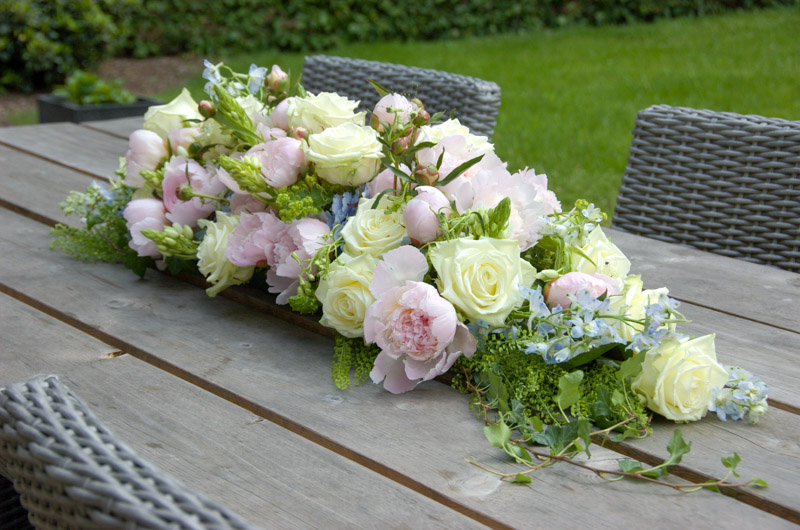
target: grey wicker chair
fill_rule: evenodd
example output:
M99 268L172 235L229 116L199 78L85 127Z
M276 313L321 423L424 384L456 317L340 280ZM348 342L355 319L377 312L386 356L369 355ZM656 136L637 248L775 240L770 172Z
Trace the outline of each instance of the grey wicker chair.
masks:
M37 528L179 528L183 529L222 528L247 528L238 517L198 495L143 460L114 437L97 419L82 402L51 375L0 389L0 474L12 482L19 497L19 503L12 497L0 519L11 524L20 520L20 503L27 512L29 521Z
M657 105L638 112L630 152L612 223L615 228L664 241L687 245L727 256L800 272L800 122L749 115Z
M500 105L500 88L496 83L475 78L434 70L373 61L321 55L305 57L302 75L302 86L311 93L325 92L335 92L361 102L359 109L371 111L380 97L367 79L372 79L389 90L420 98L430 113L455 111L455 116L474 133L491 137Z

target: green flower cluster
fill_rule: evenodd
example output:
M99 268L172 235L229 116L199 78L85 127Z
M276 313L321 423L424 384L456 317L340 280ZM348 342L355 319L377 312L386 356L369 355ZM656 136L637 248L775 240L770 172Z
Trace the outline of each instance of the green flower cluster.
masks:
M360 338L348 338L337 334L334 351L334 360L332 366L332 377L336 387L343 390L349 387L351 380L351 372L353 372L355 385L359 385L366 381L373 366L375 360L381 349L374 344L368 345Z

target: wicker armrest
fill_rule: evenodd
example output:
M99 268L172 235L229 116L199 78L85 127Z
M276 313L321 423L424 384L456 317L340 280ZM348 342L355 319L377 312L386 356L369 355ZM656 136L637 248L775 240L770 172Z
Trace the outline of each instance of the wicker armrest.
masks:
M351 99L360 100L360 110L372 110L380 97L368 80L374 80L389 90L420 98L430 113L454 111L457 118L475 134L491 137L500 105L500 88L496 83L475 78L441 71L381 62L322 55L306 56L303 68L302 83L305 89L313 93L324 92L336 92Z
M38 528L246 528L245 524L235 515L198 495L142 459L113 436L85 405L54 376L35 378L27 382L0 388L0 473L12 481L31 523Z

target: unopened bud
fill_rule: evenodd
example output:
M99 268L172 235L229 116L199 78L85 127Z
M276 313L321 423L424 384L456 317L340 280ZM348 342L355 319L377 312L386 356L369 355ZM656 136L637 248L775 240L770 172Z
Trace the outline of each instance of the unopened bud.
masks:
M419 98L413 98L412 100L411 98L411 103L415 104L418 107L420 111L423 110L424 110L424 106L422 102Z
M285 91L288 80L288 74L283 71L278 65L273 65L271 70L266 79L267 88L274 92L281 92Z
M370 126L377 131L377 132L382 133L384 132L384 128L382 124L380 122L379 118L373 113L370 118Z
M178 198L183 201L189 201L193 196L193 191L190 185L184 183L179 189L178 194Z
M211 101L207 100L203 100L198 103L198 109L201 115L205 118L210 118L214 116L216 112L215 106Z
M309 135L309 130L304 127L298 127L293 129L291 135L294 138L300 140L307 139Z
M394 141L391 145L391 151L394 155L398 156L407 150L408 146L408 141L406 137L401 137Z
M413 119L413 124L419 127L426 124L430 121L430 114L425 110L423 109L418 112L417 116Z
M191 157L194 157L203 150L203 145L198 142L194 142L189 146L188 153Z
M414 172L415 181L420 185L430 186L438 181L439 173L435 165L431 164L425 164L417 167Z

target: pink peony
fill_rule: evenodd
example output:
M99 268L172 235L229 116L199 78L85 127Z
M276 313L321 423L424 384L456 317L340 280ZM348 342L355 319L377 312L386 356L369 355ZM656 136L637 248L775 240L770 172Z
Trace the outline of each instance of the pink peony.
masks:
M271 186L278 188L289 186L297 182L301 169L305 168L307 163L301 147L302 142L296 139L288 137L281 137L261 144L257 144L247 151L246 155L258 158L262 165L261 171L266 182Z
M248 193L234 193L230 199L230 204L231 214L238 215L245 213L252 213L264 211L267 209L267 205L262 201Z
M270 119L272 123L273 127L279 128L285 131L289 131L289 116L288 118L289 103L294 98L287 98L278 103L270 115Z
M443 193L438 188L427 186L416 187L418 194L408 202L404 210L403 218L409 238L417 246L433 241L442 234L439 221L436 212L450 213L450 203Z
M154 242L140 233L143 229L149 229L163 231L167 221L165 214L166 210L162 201L152 198L130 200L123 212L127 227L131 234L132 239L129 243L129 247L137 252L137 255L143 257L147 256L157 258L162 256Z
M560 306L565 309L570 306L571 302L567 295L570 294L575 295L587 290L591 296L596 298L605 293L609 296L619 295L622 290L621 281L599 273L570 272L551 282L546 286L544 294L547 304L551 307Z
M401 185L400 180L388 168L382 171L370 181L366 185L368 193L368 197L374 198L383 191L389 189L395 189L395 181L397 181L397 190ZM408 174L409 169L406 165L401 164L400 169Z
M173 157L165 167L164 178L162 182L162 189L165 206L168 212L165 216L172 222L193 227L197 226L197 221L207 217L215 211L216 203L211 200L194 197L186 201L180 198L181 188L186 185L190 186L193 191L204 195L215 196L225 191L226 187L217 176L216 168L207 169L193 160L187 160L184 156Z
M454 135L443 138L435 147L422 149L417 154L417 160L420 165L429 164L436 165L442 155L442 163L439 169L439 180L447 178L454 169L464 163L479 156L483 155L481 161L469 168L457 178L446 185L440 188L448 198L452 198L454 193L462 184L470 182L474 175L482 170L496 173L507 174L506 165L492 150L491 143L479 146L470 145L465 137L460 135Z
M536 174L534 170L527 168L518 172L514 176L518 175L524 179L524 181L533 186L537 191L537 200L544 205L544 211L545 215L549 215L553 213L562 211L560 202L557 198L554 192L548 189L548 180L546 174Z
M126 155L126 170L125 183L129 186L136 188L140 188L144 186L145 182L139 172L143 170L155 170L158 166L162 159L167 158L168 154L165 142L159 135L151 131L140 129L132 133L129 138L129 149Z
M386 253L376 268L370 290L377 300L367 310L364 322L364 335L366 343L376 343L381 349L369 377L376 383L383 381L385 390L395 393L407 392L422 381L429 380L447 371L461 354L471 356L476 350L477 342L464 325L458 321L454 307L431 285L421 281L428 269L427 260L415 247L403 246Z
M324 236L330 232L327 224L312 218L299 219L290 224L282 222L272 211L241 214L239 223L229 238L225 255L232 264L242 267L266 265L270 267L266 277L270 292L278 294L277 303L287 304L288 298L296 294L302 267L292 256L293 252L302 261L310 260L324 243Z
M416 105L400 94L393 93L385 96L378 101L374 108L370 123L379 133L383 133L386 128L401 127L409 122L414 114L418 109Z

